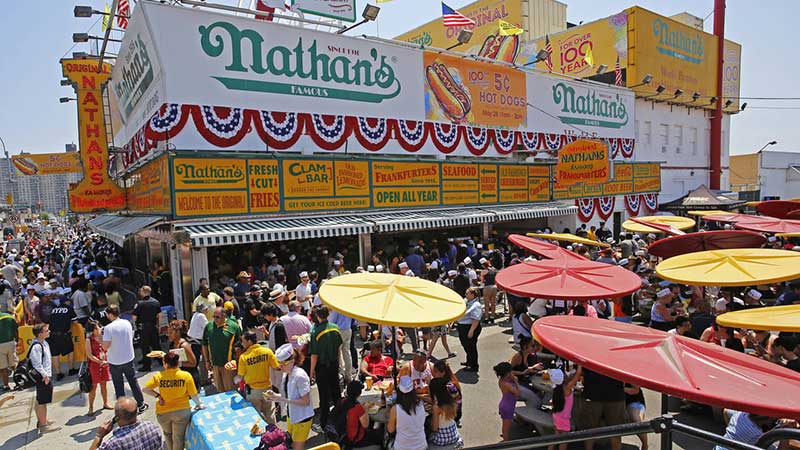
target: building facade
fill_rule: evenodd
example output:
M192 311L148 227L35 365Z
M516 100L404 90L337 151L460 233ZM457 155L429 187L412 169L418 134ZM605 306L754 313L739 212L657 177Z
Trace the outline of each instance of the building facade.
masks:
M730 156L730 186L732 190L740 193L740 197L754 201L770 199L791 199L800 198L800 153L763 150L757 153Z

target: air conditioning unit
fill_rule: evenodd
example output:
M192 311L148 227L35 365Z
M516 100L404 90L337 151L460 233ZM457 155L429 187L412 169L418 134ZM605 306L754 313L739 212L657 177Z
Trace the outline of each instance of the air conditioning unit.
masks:
M661 152L663 153L667 153L667 146L661 146Z
M675 150L676 154L680 154L681 153L681 149L680 147L676 147Z

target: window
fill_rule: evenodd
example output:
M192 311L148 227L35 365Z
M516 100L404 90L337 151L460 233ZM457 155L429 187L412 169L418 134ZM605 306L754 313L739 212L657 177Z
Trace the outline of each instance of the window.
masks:
M635 138L637 142L638 142L640 138L639 131L639 121L637 120L636 119L634 124L635 126Z
M679 125L673 125L673 133L675 148L677 154L681 153L683 142L683 126Z
M661 152L666 154L669 143L669 124L659 124L659 130L658 134L659 138L658 143L661 147Z
M697 155L698 149L697 145L698 131L697 127L691 127L688 131L688 147L691 149L692 155Z
M645 145L650 145L652 140L651 138L652 130L652 123L649 121L645 121L643 124L642 137Z

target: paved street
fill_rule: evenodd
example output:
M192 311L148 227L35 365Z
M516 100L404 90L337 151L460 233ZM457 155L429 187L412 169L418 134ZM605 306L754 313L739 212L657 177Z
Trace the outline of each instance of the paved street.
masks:
M87 396L78 391L76 376L57 383L50 418L65 428L58 432L40 436L35 430L35 416L33 412L34 394L32 390L16 393L16 398L0 408L0 450L22 449L27 450L50 449L68 450L88 448L97 426L112 416L112 411L104 411L92 417L87 417ZM507 342L509 334L504 333L508 327L500 323L484 329L479 342L481 369L478 375L461 371L458 375L464 389L464 414L461 432L468 447L499 442L501 423L497 411L500 395L492 368L495 363L510 357L513 351ZM721 432L721 425L714 426L708 417L677 414L679 420L717 432ZM675 437L675 448L698 450L711 449L710 445L680 437ZM648 406L648 418L657 415L660 407L660 395L652 392L645 392ZM512 437L521 439L533 436L532 428L515 424ZM452 336L448 341L459 355L450 362L455 370L463 354L456 337ZM638 448L638 438L625 438L626 449ZM658 437L651 434L649 442L651 449L659 449ZM143 415L146 420L155 420L153 407ZM322 437L310 440L309 445L322 444ZM150 375L140 374L140 384ZM440 345L437 352L441 357L445 354ZM109 391L113 394L113 389L109 382ZM98 397L96 406L101 405Z

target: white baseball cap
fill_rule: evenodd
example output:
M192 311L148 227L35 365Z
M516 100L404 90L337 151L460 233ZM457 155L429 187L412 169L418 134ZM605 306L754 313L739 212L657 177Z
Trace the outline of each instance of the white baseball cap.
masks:
M299 277L301 278L308 277L308 272L306 271L302 271L301 273L300 271Z
M367 271L370 272L374 272L375 270L375 266L373 265L368 265L367 267Z
M481 264L485 264L489 261L485 258L480 258L479 263Z
M657 296L658 298L662 298L666 296L671 294L671 292L669 288L664 288L657 292Z
M438 269L438 261L435 260L430 263L430 269Z
M747 295L751 297L756 300L760 300L762 298L762 294L758 291L754 289L750 289L752 290L749 290Z
M464 264L468 264L467 265L472 263L472 261L470 257L465 257L463 261Z
M384 270L384 266L382 265L376 265L375 268L376 272L383 272Z
M406 262L400 262L399 265L400 268L407 268L408 266Z
M457 275L459 273L455 270L449 270L447 273L449 277L453 277Z
M292 358L293 354L293 347L291 343L286 343L279 347L275 352L276 359L280 362L284 362Z

